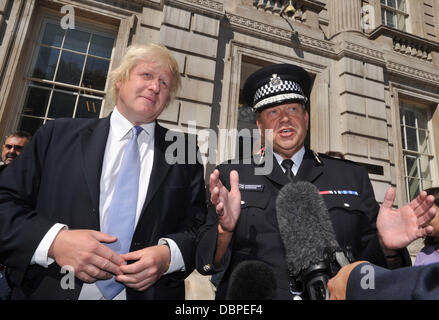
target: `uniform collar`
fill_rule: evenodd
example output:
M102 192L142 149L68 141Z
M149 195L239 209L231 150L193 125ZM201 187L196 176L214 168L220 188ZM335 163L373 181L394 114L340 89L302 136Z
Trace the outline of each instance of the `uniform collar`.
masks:
M297 152L290 158L294 163L294 166L296 166L296 168L299 168L303 160L303 158L305 154L305 148L303 145L302 148ZM273 152L274 155L276 159L280 166L284 158L275 152Z

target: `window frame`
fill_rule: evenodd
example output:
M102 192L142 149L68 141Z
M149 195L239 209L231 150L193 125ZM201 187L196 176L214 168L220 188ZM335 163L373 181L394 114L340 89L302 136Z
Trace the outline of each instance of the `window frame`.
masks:
M5 129L8 132L16 130L20 125L23 113L23 107L27 97L26 93L29 87L31 81L32 69L38 56L40 45L40 35L44 27L43 23L45 18L52 19L59 23L63 16L59 11L48 7L39 7L32 16L29 23L30 29L26 36L27 40L22 47L21 50L24 54L20 56L21 65L14 70L15 76L13 89L10 94L10 100L9 105L13 105L12 112L12 118L7 123ZM92 11L86 16L80 15L81 11L75 12L75 28L77 25L82 27L91 26L94 30L112 34L114 41L104 90L100 92L105 92L102 98L101 108L99 118L105 116L111 111L114 106L112 97L108 96L108 87L109 83L108 78L109 74L113 68L114 63L118 61L118 57L123 54L127 36L120 32L120 26L129 24L128 17L116 15L103 15L99 12ZM97 98L96 92L93 92L93 98ZM89 94L91 89L87 89ZM85 94L82 90L81 95ZM89 18L94 15L93 19Z
M381 19L380 17L381 24L385 25L391 28L394 28L401 31L407 32L408 30L408 19L409 17L407 1L405 0L394 0L397 1L404 1L404 6L406 11L403 11L397 8L392 7L387 5L387 0L385 0L386 4L381 3L381 0L379 3L381 11ZM387 22L387 17L385 13L386 11L390 11L396 15L396 25L394 26L390 26ZM404 18L404 28L400 28L400 26L398 26L398 16L403 16ZM383 18L384 16L384 20L383 22Z
M79 102L81 97L88 97L102 101L98 117L99 118L104 114L104 105L109 83L108 78L114 58L114 54L118 35L118 28L109 25L105 25L98 23L92 25L87 19L75 16L75 30L84 31L103 36L112 37L114 41L109 58L97 57L108 62L108 67L105 86L102 90L87 88L81 86L82 82L78 85L73 85L63 82L56 81L56 75L60 65L60 61L64 52L79 53L78 51L68 49L63 47L63 43L60 45L63 49L42 43L45 26L50 23L55 24L59 24L62 16L54 13L49 10L41 10L35 25L35 40L32 44L32 49L29 55L30 59L28 64L24 70L23 85L23 91L26 92L20 100L18 105L15 129L19 126L23 117L42 119L42 125L54 118L49 117L49 108L54 91L65 90L72 92L75 97L75 104L73 108L72 119L76 116ZM60 50L57 60L53 78L51 80L33 77L34 68L38 59L40 48L44 47L52 49L55 48ZM32 87L40 87L45 87L50 93L45 112L40 116L25 114L23 109L26 102L28 89ZM82 64L81 77L83 77L87 62L88 57L96 57L89 53L90 40L89 38L86 52L82 53L84 60ZM63 41L66 39L64 34Z
M400 117L398 123L399 129L401 133L400 139L401 145L401 151L403 167L403 174L405 194L407 201L411 201L418 193L411 197L411 193L409 180L415 179L419 182L418 190L421 191L429 187L433 186L434 182L433 169L432 165L435 160L433 135L431 128L431 108L402 98L399 103L399 111ZM407 129L414 129L416 133L416 146L418 150L415 151L408 148L409 142L407 138ZM414 111L415 117L415 127L407 125L405 116L401 113L405 110ZM420 136L420 132L425 130L427 134L427 152L422 152L419 138ZM413 158L416 163L416 176L409 174L407 164L407 158ZM423 113L426 119L426 128L421 128L419 125L419 113ZM429 178L422 175L424 165L421 163L423 162L422 158L427 159ZM405 141L405 147L403 141Z

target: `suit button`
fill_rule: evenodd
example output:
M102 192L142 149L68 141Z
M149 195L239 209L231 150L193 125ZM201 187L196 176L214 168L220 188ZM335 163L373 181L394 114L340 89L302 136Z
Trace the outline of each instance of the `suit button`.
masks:
M203 269L205 272L210 271L211 267L211 265L209 264L206 265L205 266L204 264Z

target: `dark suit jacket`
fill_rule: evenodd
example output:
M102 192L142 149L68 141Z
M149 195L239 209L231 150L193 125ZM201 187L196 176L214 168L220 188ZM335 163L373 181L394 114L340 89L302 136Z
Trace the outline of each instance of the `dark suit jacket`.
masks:
M348 281L346 296L347 299L356 300L439 300L439 263L429 265L425 266L404 268L393 270L389 270L367 263L356 266L352 271Z
M279 191L284 185L290 182L286 177L275 159L273 161L273 171L268 175L255 175L255 168L259 166L259 160L254 158L251 164L223 164L219 166L220 178L224 185L229 188L229 174L231 170L237 170L239 174L239 183L245 185L263 185L263 190L241 190L241 197L244 202L241 206L241 214L232 238L232 242L224 257L221 268L213 269L213 262L216 246L218 219L213 206L209 206L207 222L201 229L198 237L197 260L197 270L203 274L210 274L225 270L224 277L218 287L217 299L224 299L228 284L228 279L235 266L245 260L260 260L272 267L277 277L278 299L289 299L293 297L289 292L289 283L283 245L279 233L276 215L276 198ZM387 266L386 260L379 244L375 224L379 206L376 202L371 184L365 169L350 161L342 160L323 155L316 156L312 151L307 149L294 181L307 181L313 183L320 191L341 190L348 190L357 191L359 196L352 195L330 194L322 196L326 203L338 242L342 248L351 247L355 258L369 261L382 266Z
M49 229L57 222L66 224L71 229L89 229L100 230L99 209L100 180L104 153L110 125L110 117L102 119L61 119L49 122L38 130L30 143L23 152L0 176L0 261L8 266L13 292L11 297L19 299L77 299L83 283L75 277L75 290L63 290L60 285L60 280L64 276L56 262L46 269L37 265L29 265L31 258L40 242ZM166 237L173 239L181 250L187 271L161 277L154 286L142 293L127 288L127 299L184 299L184 278L194 269L195 239L195 232L205 219L205 189L202 164L179 164L169 165L165 160L165 151L172 141L165 141L166 129L156 123L154 158L152 171L145 203L134 234L130 250L133 251L157 244L159 238Z

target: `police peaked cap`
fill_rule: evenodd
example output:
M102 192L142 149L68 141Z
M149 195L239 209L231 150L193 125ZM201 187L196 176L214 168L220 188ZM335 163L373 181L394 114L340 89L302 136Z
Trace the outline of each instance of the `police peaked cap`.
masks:
M303 68L290 64L275 64L260 69L249 76L245 82L243 89L243 95L246 102L255 112L259 112L269 107L294 102L302 102L305 104L308 102L310 93L311 80L308 74Z

